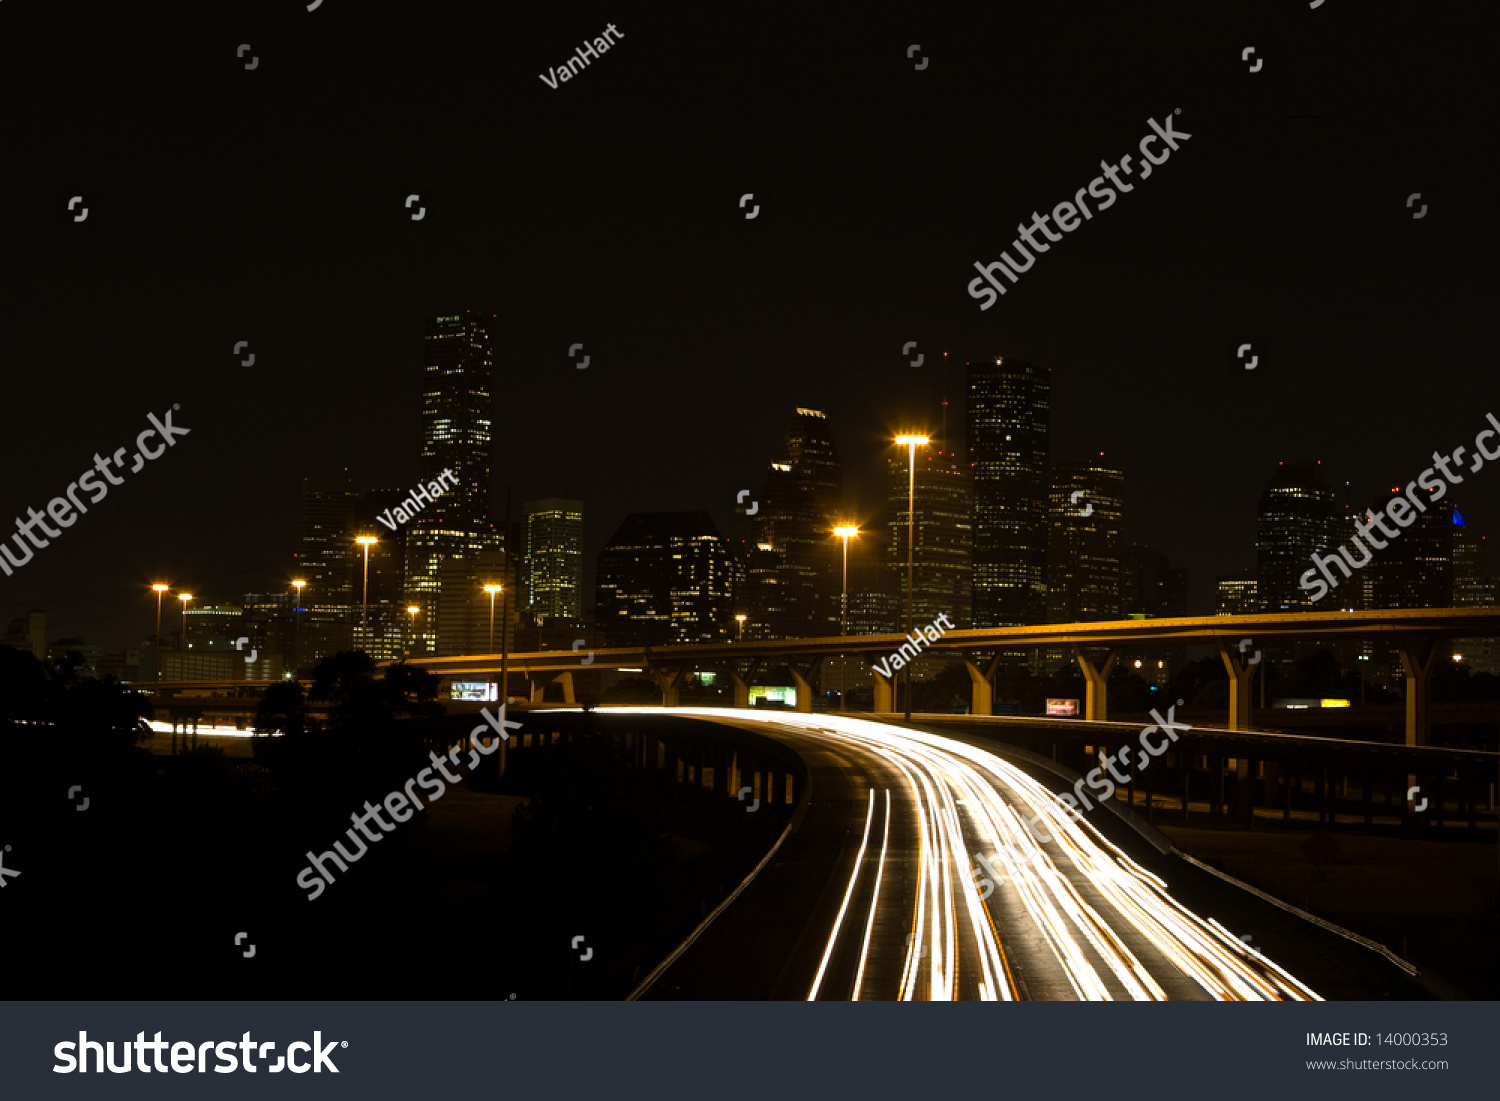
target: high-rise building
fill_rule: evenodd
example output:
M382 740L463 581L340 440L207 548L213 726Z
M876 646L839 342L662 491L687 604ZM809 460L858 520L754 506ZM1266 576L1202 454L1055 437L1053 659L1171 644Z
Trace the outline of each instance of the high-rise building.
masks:
M707 512L637 513L628 515L597 558L595 619L611 646L637 646L730 641L736 637L733 584L734 570L726 545Z
M499 653L502 647L513 649L520 612L515 563L506 564L504 552L491 550L443 559L439 567L439 590L436 602L436 652L438 656ZM501 585L501 590L492 595L484 590L486 585Z
M1123 549L1121 556L1121 598L1122 612L1126 617L1162 618L1187 616L1187 571L1183 568L1172 567L1166 554L1155 547L1133 543Z
M353 540L358 533L358 495L353 479L347 476L333 479L303 479L298 539L293 567L296 577L305 581L308 616L318 622L346 622L355 600L354 571L358 548Z
M842 520L842 472L824 412L798 408L792 417L779 458L771 463L753 521L755 549L748 569L751 597L746 639L793 638L836 634L839 617L841 549L832 529Z
M967 364L967 458L973 475L973 623L975 627L1017 626L1044 622L1046 607L1047 520L1050 372L1020 361L997 358Z
M405 585L407 599L421 606L434 606L440 590L439 566L447 557L469 557L498 548L501 542L490 520L493 387L495 374L492 313L465 311L459 314L434 317L427 320L424 346L420 480L424 486L450 469L458 482L423 506L406 524Z
M1121 530L1123 514L1124 471L1104 465L1102 454L1083 463L1057 463L1054 467L1048 507L1049 523L1047 590L1047 621L1061 623L1118 619L1121 615Z
M1493 607L1497 602L1497 583L1488 575L1487 550L1484 537L1471 532L1456 507L1454 511L1452 585L1454 607ZM1500 639L1477 637L1454 639L1453 651L1473 673L1500 674Z
M909 452L888 460L888 502L890 515L887 564L892 576L886 590L900 593L898 630L906 631L908 545L911 541L913 626L919 626L944 615L961 629L970 627L972 616L972 508L972 479L953 453L931 445L917 449L914 467ZM914 500L916 527L909 529L909 504Z
M1335 609L1341 605L1336 600L1315 609L1309 591L1299 586L1299 578L1311 567L1313 556L1331 553L1337 545L1340 509L1318 463L1280 463L1259 500L1256 541L1259 594L1264 612L1277 613Z
M583 502L561 499L547 499L526 503L526 559L531 614L539 625L553 620L581 622Z
M1239 575L1219 576L1216 580L1216 615L1247 615L1260 613L1263 606L1259 592L1259 583L1253 570L1247 569Z
M1369 546L1364 553L1373 557L1367 568L1373 578L1373 609L1441 608L1454 606L1454 536L1463 526L1450 501L1426 502L1426 510L1418 512L1412 522L1394 538L1383 536L1378 528L1373 528L1362 538ZM1380 498L1372 503L1370 511L1381 516L1389 498ZM1348 550L1358 561L1360 552L1352 545ZM1386 527L1394 527L1388 519Z
M19 650L28 650L40 661L46 660L48 649L46 641L46 615L44 611L33 610L20 617L13 619L3 640L4 644L11 646Z

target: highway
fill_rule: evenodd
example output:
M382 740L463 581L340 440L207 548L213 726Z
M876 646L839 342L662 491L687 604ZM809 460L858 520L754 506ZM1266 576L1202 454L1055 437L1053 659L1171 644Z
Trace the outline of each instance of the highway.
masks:
M680 955L646 981L642 998L761 997L830 1000L1323 1000L1312 990L1219 925L1176 902L1165 886L1021 768L994 754L948 737L853 717L707 708L610 708L611 712L687 715L756 731L794 748L808 764L813 782L808 812L766 865Z

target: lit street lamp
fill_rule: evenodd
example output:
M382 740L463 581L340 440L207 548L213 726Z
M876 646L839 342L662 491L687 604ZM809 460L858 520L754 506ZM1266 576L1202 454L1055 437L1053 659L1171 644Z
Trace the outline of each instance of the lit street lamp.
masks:
M918 445L928 445L929 437L920 435L903 435L897 437L895 443L909 447L908 558L907 585L907 634L911 633L914 628L914 531L915 519L914 500L915 450ZM911 722L911 685L910 662L902 670L906 686L906 722Z
M373 536L360 536L356 538L356 542L364 546L364 574L362 604L361 633L361 645L368 647L367 630L368 567L369 546L377 542L377 538Z
M303 587L308 583L304 580L293 580L291 583L296 590L296 607L294 607L294 657L293 661L294 669L300 664L301 657L300 644L300 614L302 607Z
M490 595L490 602L489 641L488 652L493 653L494 649L493 642L495 607L495 595L503 590L503 586L496 584L483 585L483 590Z
M183 613L182 636L182 651L185 653L188 647L187 634L187 628L188 624L186 618L188 610L188 605L193 598L193 594L189 593L179 593L178 597L182 604ZM184 665L184 673L187 671Z
M410 656L414 640L415 624L415 617L420 611L419 606L408 606L406 610L410 617L410 628L407 649L408 656Z
M163 594L170 589L170 585L157 583L150 586L158 595L158 606L156 620L156 629L153 641L156 656L157 672L157 679L161 680L161 642L160 637Z
M860 534L856 525L843 525L834 528L834 534L843 539L843 576L841 606L841 636L847 636L847 584L849 539ZM840 655L840 710L846 710L846 655Z
M736 614L734 617L737 622L738 628L738 642L743 642L743 635L744 625L747 618L746 614Z

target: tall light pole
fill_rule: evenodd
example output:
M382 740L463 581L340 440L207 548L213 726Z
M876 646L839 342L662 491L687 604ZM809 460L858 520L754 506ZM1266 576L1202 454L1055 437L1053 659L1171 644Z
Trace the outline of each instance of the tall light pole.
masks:
M367 627L368 570L369 546L377 542L377 538L373 536L360 536L356 538L356 542L364 546L364 571L362 605L361 634L361 646L368 646Z
M183 613L182 632L182 651L184 655L188 647L187 634L187 622L186 617L188 609L188 605L193 598L193 594L189 593L179 593L178 597L182 604ZM184 660L183 671L185 677L188 668Z
M914 628L914 532L915 517L914 502L915 450L918 445L928 445L929 437L919 435L903 435L896 438L896 444L908 446L909 454L908 560L907 589L907 635L911 633ZM902 670L906 686L906 707L905 718L908 724L911 720L911 689L910 662Z
M503 590L503 586L496 584L489 584L482 587L490 596L489 643L487 652L493 653L494 649L493 643L496 594Z
M413 646L415 627L415 617L420 611L420 607L414 605L406 607L406 610L410 618L410 624L407 653L410 657Z
M153 641L157 667L157 679L161 680L161 642L160 637L163 594L170 589L170 585L157 583L150 587L156 592L158 599L158 604L156 620L156 629Z
M746 614L736 614L734 617L737 622L738 628L738 642L743 642L743 635L744 625L747 618Z
M843 578L841 604L841 636L847 636L847 600L849 539L860 534L856 525L842 525L834 528L834 534L843 539ZM847 710L846 701L846 655L840 655L840 711Z
M294 674L300 663L301 656L300 647L300 614L302 606L303 588L307 584L305 580L293 580L291 583L296 590L294 613L294 649L293 668Z

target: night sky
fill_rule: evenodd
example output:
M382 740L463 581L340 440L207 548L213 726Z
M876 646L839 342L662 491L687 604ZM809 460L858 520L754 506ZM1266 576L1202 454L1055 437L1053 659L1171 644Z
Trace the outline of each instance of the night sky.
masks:
M1127 472L1125 538L1158 546L1190 571L1193 611L1211 612L1213 576L1252 566L1256 499L1278 460L1315 459L1360 505L1473 437L1496 402L1491 164L1495 16L1475 5L1288 0L1201 4L683 4L535 5L361 0L212 2L5 0L0 5L5 290L0 328L0 518L38 508L172 407L191 434L112 493L0 586L0 626L32 607L49 612L48 631L120 648L152 630L151 580L165 579L214 601L286 586L296 532L300 480L350 471L362 486L410 486L417 470L423 319L468 308L497 312L496 501L572 496L586 503L587 607L596 553L628 511L709 509L726 534L748 535L734 495L761 480L795 406L827 411L859 519L879 520L892 433L939 426L946 393L954 438L961 439L964 360L1006 354L1052 369L1052 459L1078 461L1099 450ZM1177 108L1174 125L1193 137L1149 178L1050 249L995 308L982 312L966 286L1036 212L1071 198ZM1500 535L1500 468L1470 478L1453 497L1476 532ZM538 78L613 23L623 40L556 91ZM1230 367L1241 342L1260 355L1254 373ZM414 224L401 204L415 192L428 213ZM747 191L761 210L750 222L736 206ZM591 364L579 371L566 353L578 341ZM66 209L76 194L90 211L81 224Z

